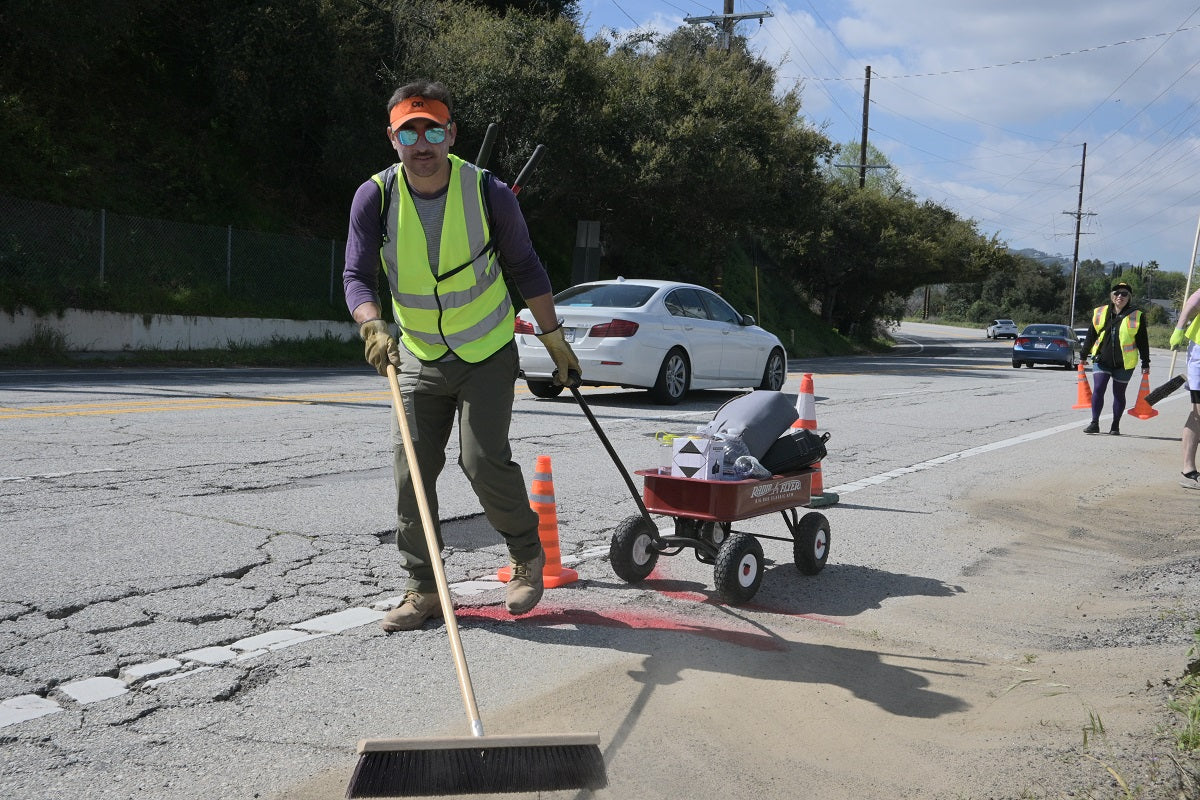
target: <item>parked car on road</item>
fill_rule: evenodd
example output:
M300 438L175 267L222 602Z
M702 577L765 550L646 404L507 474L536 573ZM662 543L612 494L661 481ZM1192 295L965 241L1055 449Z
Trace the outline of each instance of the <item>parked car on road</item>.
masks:
M1081 347L1086 340L1089 330L1087 327L1078 327L1073 329L1075 335Z
M1068 369L1075 369L1079 361L1080 353L1080 343L1071 327L1065 325L1049 324L1032 324L1025 327L1014 341L1012 353L1012 366L1017 369L1023 364L1031 368L1036 364L1045 364L1058 365Z
M645 388L658 404L677 404L690 389L741 387L780 390L787 374L787 353L777 337L758 326L753 317L739 312L715 292L697 285L670 281L620 278L577 285L555 295L555 305L562 322L564 335L580 362L584 384ZM555 397L564 390L550 379L555 365L536 336L536 324L527 308L518 314L514 324L522 374L535 397Z
M987 338L992 339L1009 338L1016 339L1018 335L1018 329L1014 321L1010 319L994 319L986 330L986 334Z

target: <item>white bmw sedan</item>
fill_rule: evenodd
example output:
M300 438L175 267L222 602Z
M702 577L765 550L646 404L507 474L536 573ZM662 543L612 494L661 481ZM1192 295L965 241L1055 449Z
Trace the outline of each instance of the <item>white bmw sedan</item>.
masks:
M645 388L658 404L678 404L690 389L741 387L780 390L786 378L787 355L778 337L757 326L753 317L740 313L716 293L698 285L668 281L619 279L578 284L554 296L565 338L579 359L584 384ZM535 334L540 332L527 308L516 315L515 330L522 374L534 396L549 398L559 395L563 389L551 380L554 364Z

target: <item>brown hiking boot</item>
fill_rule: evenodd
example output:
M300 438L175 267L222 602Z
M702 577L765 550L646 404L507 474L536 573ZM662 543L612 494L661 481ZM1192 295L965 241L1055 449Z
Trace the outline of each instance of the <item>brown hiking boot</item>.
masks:
M396 608L388 612L380 622L381 628L386 632L406 631L418 629L430 616L442 617L442 612L438 593L424 593L409 589L404 596L403 602Z
M512 562L512 573L506 589L506 608L511 615L525 614L534 608L541 599L544 589L543 569L547 560L543 550L535 559L525 562Z

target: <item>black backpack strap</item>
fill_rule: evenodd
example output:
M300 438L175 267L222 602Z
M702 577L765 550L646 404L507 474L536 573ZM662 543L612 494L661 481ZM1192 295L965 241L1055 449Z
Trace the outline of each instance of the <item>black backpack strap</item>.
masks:
M399 163L389 168L382 173L384 179L382 189L382 195L380 217L380 241L381 247L390 241L388 233L388 213L397 174L400 168Z

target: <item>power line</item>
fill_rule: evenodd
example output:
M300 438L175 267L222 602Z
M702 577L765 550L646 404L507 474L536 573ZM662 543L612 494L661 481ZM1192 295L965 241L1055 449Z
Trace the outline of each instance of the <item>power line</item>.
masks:
M1117 42L1049 55L1020 59L1004 63L931 72L894 75L879 74L875 76L882 79L895 80L936 77L960 74L1004 68L1068 57L1141 42L1158 38L1169 37L1181 32L1200 29L1200 25L1181 27L1171 31L1149 35ZM845 76L836 77L810 77L815 81L855 81L859 78Z

